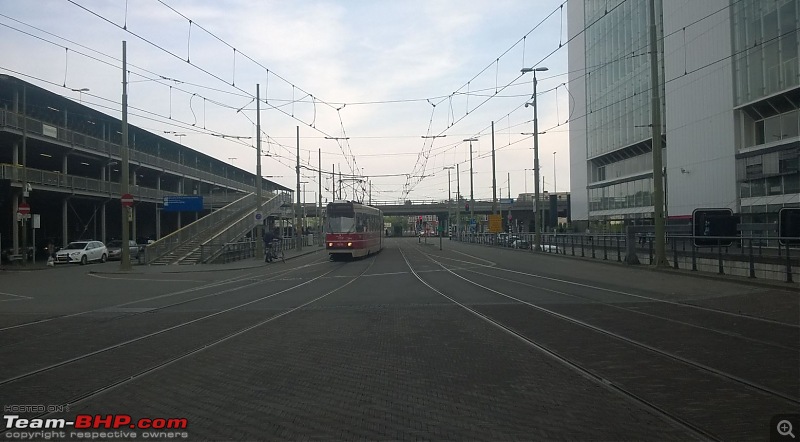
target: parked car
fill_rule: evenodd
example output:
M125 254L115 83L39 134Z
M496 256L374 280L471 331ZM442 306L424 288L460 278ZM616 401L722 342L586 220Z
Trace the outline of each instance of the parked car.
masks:
M528 249L531 247L530 246L529 242L521 238L516 237L512 237L511 240L511 246L512 248L523 249Z
M106 247L101 241L78 241L70 243L65 247L56 252L54 263L58 264L65 263L80 263L82 266L91 261L107 262L108 256L108 251Z
M107 244L108 256L108 260L120 260L122 252L122 240L112 240ZM129 251L131 259L138 259L140 253L143 253L143 246L138 245L135 240L129 240Z

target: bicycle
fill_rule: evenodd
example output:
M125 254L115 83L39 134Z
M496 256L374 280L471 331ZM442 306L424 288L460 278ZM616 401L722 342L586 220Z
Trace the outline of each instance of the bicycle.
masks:
M266 261L271 263L273 259L281 259L282 262L285 263L285 254L283 248L280 247L281 240L276 239L271 242L270 247L266 251Z

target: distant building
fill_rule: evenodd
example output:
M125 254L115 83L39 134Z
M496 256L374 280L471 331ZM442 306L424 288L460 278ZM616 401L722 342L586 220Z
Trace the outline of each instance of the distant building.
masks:
M669 1L655 0L656 9L664 151L666 214L671 219L687 218L695 208L729 208L742 215L742 222L775 222L780 207L800 207L800 113L800 87L798 48L800 0L737 0ZM646 224L652 221L653 203L649 36L648 11L650 0L569 1L568 6L569 42L569 87L576 104L570 125L571 203L573 220L582 222L635 220Z

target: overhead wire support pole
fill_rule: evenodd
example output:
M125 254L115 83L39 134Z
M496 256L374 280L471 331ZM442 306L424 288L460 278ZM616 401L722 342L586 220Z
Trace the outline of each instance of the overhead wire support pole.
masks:
M655 255L653 263L655 267L665 267L669 265L666 258L665 235L664 202L664 190L662 170L661 108L660 97L661 88L658 78L658 55L656 17L654 0L650 0L649 5L650 33L650 61L651 67L652 145L653 178L654 228Z
M122 41L122 142L120 152L121 163L120 167L121 175L120 179L121 183L120 190L121 195L125 195L129 193L129 163L127 109L128 105L127 88L127 72L126 41ZM121 237L122 243L121 253L120 270L126 271L131 270L130 253L130 249L129 245L130 237L128 214L130 209L124 205L121 205L122 219L121 227L122 227Z
M491 122L492 142L492 179L493 193L492 214L497 214L497 197L496 174L495 147L495 142L494 121Z
M299 124L296 128L297 149L296 152L296 168L297 190L297 203L295 211L295 224L294 229L296 240L296 251L302 251L302 239L301 235L302 231L298 231L298 227L300 226L300 215L299 211L301 206L300 167L300 149Z
M525 103L525 107L532 104L534 113L534 130L533 134L534 140L534 201L535 221L534 250L541 251L541 236L543 224L543 211L540 206L539 168L538 139L537 96L537 85L536 72L547 71L548 67L540 67L536 68L522 68L521 73L533 72L533 90L532 103Z
M465 142L469 142L470 156L470 207L469 205L470 213L470 225L471 227L474 220L474 196L473 173L473 156L472 141L478 141L478 139L473 137L473 138L464 139Z
M317 228L319 236L318 241L318 247L322 247L324 240L323 236L324 230L324 224L322 218L322 174L321 153L321 149L318 149L318 162L319 166L318 177L318 195Z
M257 143L256 186L256 198L255 209L256 213L260 210L262 202L262 181L261 152L261 139L260 116L260 84L257 84L256 105L257 103L256 130L257 134L256 139ZM256 244L256 258L259 259L263 258L264 252L264 245L260 238L263 233L260 225L256 227L253 237Z

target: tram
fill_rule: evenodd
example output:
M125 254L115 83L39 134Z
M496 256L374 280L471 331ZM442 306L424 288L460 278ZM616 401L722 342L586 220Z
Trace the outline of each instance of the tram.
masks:
M373 207L350 201L335 201L328 204L326 210L326 248L332 259L351 257L360 257L379 252L383 246L383 215L381 210Z

